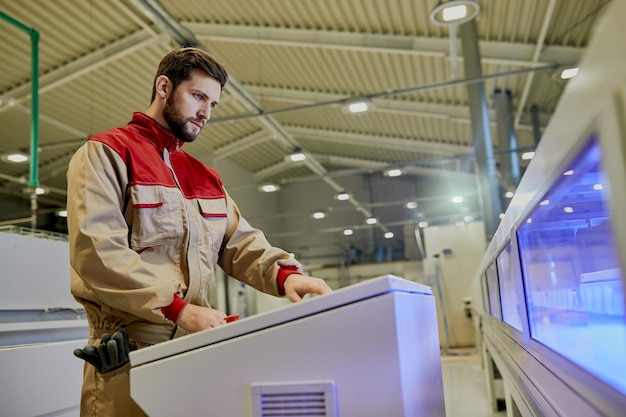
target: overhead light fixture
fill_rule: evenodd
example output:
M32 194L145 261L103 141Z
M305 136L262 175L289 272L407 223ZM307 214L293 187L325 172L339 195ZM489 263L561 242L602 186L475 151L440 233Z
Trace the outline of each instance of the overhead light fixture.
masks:
M535 152L531 151L529 152L523 152L521 156L522 160L530 160L534 158Z
M406 203L406 208L409 209L416 209L418 207L418 203L414 201L410 201Z
M350 194L344 191L340 192L336 195L337 200L343 201L351 199L350 198Z
M377 223L377 219L375 217L371 217L366 219L366 223L370 225L373 225Z
M263 184L258 187L259 191L270 193L271 192L275 192L279 190L280 190L280 186L276 184L272 183L265 183L267 184Z
M431 12L430 19L433 24L440 26L447 27L449 31L449 35L451 68L451 78L456 79L458 63L457 40L456 30L457 26L470 21L476 17L480 10L480 6L476 1L468 0L451 0L446 2L439 2L437 6Z
M389 231L390 232L385 232L384 236L386 239L390 239L394 237L394 233Z
M394 169L390 169L385 172L385 174L389 177L394 177L401 176L403 173L401 169L395 168Z
M49 191L48 190L42 187L35 187L34 190L36 195L42 195L47 193ZM25 194L32 194L33 192L33 188L31 187L27 187L22 190Z
M579 67L570 67L572 68L567 68L563 70L560 74L560 78L563 80L571 79L577 75L579 71Z
M423 228L424 228L428 227L429 223L426 221L422 221L418 223L418 227Z
M366 112L375 109L375 104L371 99L367 98L358 99L351 101L347 102L342 108L343 112L351 114L360 113Z
M512 199L514 195L514 192L512 191L508 191L505 193L505 197L508 199Z
M1 158L4 161L14 163L23 163L28 161L29 160L29 156L25 154L18 152L14 152L16 153L3 154Z
M352 229L345 229L343 232L343 233L345 236L349 236L353 234L354 233Z
M430 18L431 22L439 26L456 26L468 22L476 17L480 10L480 6L476 1L468 0L451 0L446 2L441 2L431 11Z
M463 202L464 201L462 196L454 196L451 201L456 204L459 204Z
M325 212L321 211L317 211L312 214L312 218L317 219L322 219L326 217L326 216Z
M304 154L300 148L296 148L291 154L287 156L288 159L293 162L298 162L303 161L306 159L306 155Z

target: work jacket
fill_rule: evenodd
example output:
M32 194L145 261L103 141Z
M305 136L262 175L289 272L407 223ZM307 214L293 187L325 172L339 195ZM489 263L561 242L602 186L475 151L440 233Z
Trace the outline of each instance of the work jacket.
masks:
M68 226L70 243L71 291L75 298L85 306L91 330L90 340L99 340L104 332L112 332L124 325L132 341L153 344L175 337L175 324L167 319L160 309L172 303L175 294L192 304L208 306L211 293L215 286L215 264L219 265L227 274L265 293L278 295L277 273L281 266L301 270L301 266L286 251L271 246L261 231L252 227L242 216L235 203L226 192L217 173L181 149L182 143L168 130L143 113L135 113L129 125L92 136L73 156L68 168Z

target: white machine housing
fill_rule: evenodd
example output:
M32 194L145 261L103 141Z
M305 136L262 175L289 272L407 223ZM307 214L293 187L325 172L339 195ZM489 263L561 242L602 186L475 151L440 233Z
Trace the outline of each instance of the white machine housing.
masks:
M434 296L430 287L388 275L337 290L330 294L243 319L225 326L170 341L131 353L131 395L149 416L238 416L301 415L374 417L415 416L445 417L444 398Z

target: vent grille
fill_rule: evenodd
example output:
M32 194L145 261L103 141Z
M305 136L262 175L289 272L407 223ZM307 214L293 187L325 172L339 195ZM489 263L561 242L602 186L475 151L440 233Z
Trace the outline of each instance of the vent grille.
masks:
M252 390L253 417L337 417L335 394L335 385L333 381L314 381L312 382L259 383L251 385Z

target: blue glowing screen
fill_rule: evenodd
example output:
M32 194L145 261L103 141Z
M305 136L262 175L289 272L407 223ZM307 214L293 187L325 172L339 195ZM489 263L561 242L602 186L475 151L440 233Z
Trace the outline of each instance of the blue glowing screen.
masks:
M610 384L620 391L626 393L626 329L623 280L611 225L608 201L610 194L609 184L601 164L601 149L597 140L593 137L566 169L519 229L517 235L522 272L525 285L531 337Z

